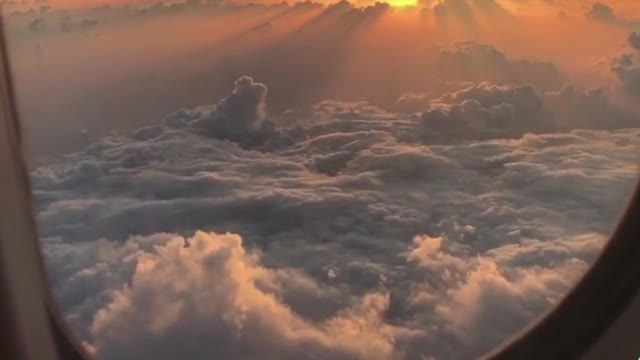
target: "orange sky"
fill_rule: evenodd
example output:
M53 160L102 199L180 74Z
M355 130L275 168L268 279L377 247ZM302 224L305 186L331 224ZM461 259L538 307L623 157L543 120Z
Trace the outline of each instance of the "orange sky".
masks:
M55 6L82 6L84 5L91 6L103 4L134 4L138 3L155 2L152 0L49 0L49 3ZM640 9L640 4L635 0L599 0L601 3L609 5L617 9L625 10L632 9ZM528 3L538 7L546 2L543 0L534 0L527 2L519 0L499 0L498 3L511 7L517 7L517 5L524 6ZM556 1L557 4L582 7L590 5L597 1L579 0L566 0L564 1ZM442 0L433 0L431 1L422 1L426 3L436 4ZM180 2L179 0L173 1L165 0L165 2ZM255 0L255 2L267 2L265 1ZM322 1L325 2L330 3L333 1Z
M49 2L54 6L89 6L105 4L111 4L142 3L146 0L50 0Z
M49 0L50 4L55 7L90 7L105 4L142 4L156 1L150 0ZM635 13L636 12L640 13L640 2L635 0L598 0L601 2L614 8L618 14L629 16L629 12ZM548 3L543 0L532 0L528 2L520 0L498 0L497 2L506 7L513 10L523 10L532 11L536 8L545 7ZM566 0L564 1L556 1L554 5L558 5L571 8L584 8L597 1L579 0ZM423 0L418 3L435 5L443 0ZM255 2L278 2L276 1L270 1L252 0ZM165 2L180 2L180 0L173 1L171 0L165 0ZM320 1L327 3L332 3L338 1Z
M545 0L494 0L514 13L513 17L481 7L489 2L470 0L473 10L471 17L452 11L443 22L430 10L392 8L383 15L327 16L324 22L309 21L321 8L289 15L273 20L283 8L246 8L218 17L214 8L200 12L185 12L175 16L151 16L124 18L102 14L98 26L88 29L75 26L74 31L61 31L62 21L71 21L76 25L99 16L82 10L68 15L52 12L42 15L41 28L32 28L35 19L17 15L7 22L15 71L19 74L20 82L30 92L26 106L41 123L53 123L60 118L82 121L91 118L95 111L85 99L106 98L94 107L113 118L132 123L161 116L180 107L206 103L225 94L229 84L238 76L248 74L268 84L271 109L279 111L293 103L304 104L329 98L353 99L362 95L379 102L393 102L401 93L430 91L440 75L432 64L440 46L450 45L458 41L473 40L492 45L510 59L553 62L572 84L583 87L609 86L614 80L608 65L611 59L626 51L629 26L588 19L585 13L593 2L578 0L556 0L552 6ZM607 1L617 16L631 21L640 18L640 5L633 0ZM147 0L49 0L53 6L95 6L101 4L143 4ZM149 90L154 89L145 106L135 101L123 105L124 99ZM443 0L420 0L421 5L430 9ZM352 19L368 19L356 27L344 27ZM335 36L341 30L352 29L349 37ZM560 4L565 10L566 18L559 18ZM70 91L58 92L59 84L64 84ZM376 0L352 0L358 5ZM190 97L186 100L183 89L189 89ZM142 108L155 113L135 113ZM298 82L290 84L282 79L293 79ZM279 0L260 0L272 4ZM91 76L76 76L80 72Z

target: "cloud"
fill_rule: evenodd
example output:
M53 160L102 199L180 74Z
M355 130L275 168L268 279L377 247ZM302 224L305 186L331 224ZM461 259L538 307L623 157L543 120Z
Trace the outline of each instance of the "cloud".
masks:
M502 86L482 83L453 92L445 94L438 99L431 101L430 110L423 113L417 135L430 142L452 141L467 139L518 137L528 133L550 133L575 129L608 129L638 126L640 119L637 114L613 102L601 88L584 92L568 86L557 92L538 93L531 85L508 85Z
M396 100L396 104L400 111L408 113L419 112L424 111L428 109L432 100L432 95L428 93L404 93Z
M56 253L62 259L84 262L91 265L67 280L68 288L79 289L79 279L93 288L106 287L105 278L128 272L123 285L112 284L92 320L86 336L93 342L87 342L101 359L147 358L172 359L182 356L203 360L214 354L231 359L252 359L257 358L294 359L332 358L339 359L389 359L414 358L420 355L446 359L477 356L554 304L583 272L602 244L603 238L591 235L548 242L535 242L501 247L480 257L466 257L448 248L447 240L422 236L416 237L407 265L418 263L418 270L423 277L415 279L413 288L404 296L401 292L392 297L382 289L347 301L334 298L346 295L288 268L271 269L263 266L257 254L245 251L240 236L198 232L191 239L169 234L132 238L123 244L100 242L101 263L92 263L85 258ZM302 299L306 303L315 301L319 304L334 302L347 304L315 320L310 320L317 308L296 309L288 305ZM413 320L404 319L404 325L387 324L393 301L415 315ZM458 346L453 353L446 347Z
M457 348L455 358L472 358L491 350L493 345L502 342L511 330L525 327L532 319L552 306L585 271L604 240L600 236L584 235L569 239L541 242L537 241L501 246L482 255L466 258L462 257L456 243L448 239L419 235L414 238L414 245L408 256L408 260L419 264L427 280L414 288L409 297L409 303L424 324L439 324L442 338L451 335L446 341ZM447 288L442 294L436 295L443 287Z
M620 116L604 94L573 89L541 94L530 86L478 84L432 99L425 114L397 114L364 102L323 101L286 124L277 121L262 143L247 144L267 123L267 86L242 76L229 95L214 105L178 110L159 123L126 134L102 137L84 150L33 168L32 177L43 247L54 288L65 314L82 339L103 359L207 357L214 351L228 359L311 359L315 358L366 359L475 358L555 304L596 256L637 179L638 128L618 129L614 122L599 123L587 117ZM430 118L438 110L444 118Z
M629 95L635 97L640 95L640 40L636 32L632 32L627 39L628 44L636 52L632 53L626 53L612 59L610 64L610 68L617 78L623 90Z
M437 3L433 8L434 13L438 19L445 20L451 17L459 19L463 22L465 22L471 26L474 26L476 22L475 14L473 8L470 3L466 0L445 0Z
M634 19L630 19L623 17L619 16L612 7L604 3L600 2L594 2L586 13L587 18L597 21L617 26L625 27L626 28L639 26L640 22Z
M614 12L613 8L605 4L599 2L595 2L587 12L587 16L593 19L601 21L610 22L617 22L617 17Z
M189 126L196 131L211 136L221 139L226 139L251 143L259 141L261 137L268 136L272 129L272 124L266 120L265 108L266 104L267 87L263 84L257 83L249 76L243 76L235 81L233 91L231 95L223 99L208 113L201 117L190 122Z
M29 30L34 31L43 31L45 27L45 22L44 18L39 17L32 20L28 23L28 26Z
M62 19L59 25L61 30L67 32L79 30L85 30L94 28L100 24L100 21L95 19L83 19L80 21L75 21L70 17Z
M623 89L629 94L633 96L640 95L640 68L634 59L632 54L628 54L620 57L613 61L611 65L611 69L616 75Z
M491 45L470 41L457 43L453 46L442 48L439 54L438 67L443 73L439 75L450 81L487 81L497 84L532 84L541 90L558 90L565 82L565 77L552 63L518 59L510 59L502 52Z
M564 130L574 128L604 129L633 127L638 126L640 118L632 111L618 104L607 95L607 91L601 88L582 91L572 86L568 85L558 92L549 92L543 95L544 102L547 107L554 115L560 129Z
M567 81L560 67L571 55L555 53L557 64L531 59L520 59L511 54L527 52L526 47L516 50L514 42L506 41L504 30L497 29L481 33L483 41L501 41L503 48L472 42L465 42L439 49L433 46L433 41L444 41L442 36L427 37L422 45L415 43L424 31L435 26L430 22L410 21L403 25L407 33L397 40L386 41L397 30L395 21L379 21L382 13L386 19L419 10L390 8L381 4L363 8L347 3L328 8L318 2L286 6L282 3L246 5L190 2L179 5L157 3L146 8L146 15L139 14L137 6L112 5L107 7L56 10L17 18L7 24L15 34L18 81L26 121L33 131L27 132L35 153L47 155L77 149L86 144L86 138L72 129L86 129L92 134L130 130L152 123L174 109L201 103L211 104L226 94L230 84L244 73L269 86L270 118L265 121L267 125L288 109L305 110L322 99L368 99L370 103L388 110L408 112L425 111L415 100L412 106L394 103L406 93L439 95L452 89L440 85L448 82L487 81L501 85L532 84L540 91L559 91ZM457 2L470 5L478 18L480 26L498 26L518 30L522 22L515 27L501 21L487 21L478 6L494 11L496 4L508 5L503 2ZM165 31L182 25L200 27L212 36L189 36L179 39ZM41 16L46 22L46 38L36 33L26 34L28 21ZM222 130L220 121L214 131L206 125L202 130L227 138L240 138L236 131ZM259 131L243 146L251 148L263 143L264 135ZM111 53L128 53L117 65L108 60ZM454 30L450 34L452 40L473 35ZM60 93L52 84L64 82L70 91ZM541 45L540 54L550 52L553 42ZM73 76L80 69L95 76L78 78ZM543 28L533 26L534 31L527 31L529 39ZM573 54L582 62L594 55ZM38 60L33 58L33 49L38 50ZM573 66L565 68L572 73L578 68Z
M257 258L244 250L240 236L196 233L192 239L175 237L162 246L156 247L154 252L139 255L130 285L115 291L112 301L95 315L91 327L99 357L105 359L138 359L142 358L173 359L180 357L195 359L208 359L212 354L227 359L295 359L310 358L353 359L391 359L396 358L391 340L392 328L383 323L382 316L388 305L388 298L383 294L373 294L363 297L361 301L318 324L310 322L295 313L279 299L280 281L296 282L288 277L281 279L278 273L261 266Z
M639 51L640 51L640 34L636 32L632 32L628 37L628 42L630 46L635 49Z
M448 324L461 340L467 354L481 354L492 350L492 345L505 340L505 336L511 329L522 329L533 319L555 304L589 266L583 261L571 260L551 268L534 268L522 270L503 269L491 260L482 260L469 272L459 286L449 290L450 301L441 303L436 306L436 312L448 320Z

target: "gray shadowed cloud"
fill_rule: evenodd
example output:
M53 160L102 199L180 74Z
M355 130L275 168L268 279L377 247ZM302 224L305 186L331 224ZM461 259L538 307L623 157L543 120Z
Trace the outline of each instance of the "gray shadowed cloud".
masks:
M568 85L559 91L555 92L548 92L543 95L543 100L546 106L551 112L556 120L558 130L565 130L575 128L604 129L634 127L638 126L638 118L637 114L618 105L610 98L605 89L599 88L584 91L580 90L573 86Z
M440 138L449 139L472 138L493 138L519 136L527 132L549 132L553 125L551 118L544 108L542 101L531 86L498 86L484 83L455 92L446 94L438 101L438 106L432 106L432 110L424 113L422 117L423 132L427 139Z
M586 13L586 17L593 20L608 24L626 28L632 28L640 26L640 21L636 19L632 19L621 16L616 13L614 9L609 5L605 3L601 2L594 2L591 6Z
M458 141L462 139L483 139L519 137L528 133L550 133L575 129L606 129L632 127L638 126L640 120L635 113L617 104L609 98L604 90L598 89L582 91L568 85L559 91L539 93L530 85L493 85L486 82L446 94L430 102L429 110L423 113L416 134L427 142Z
M628 42L630 46L636 50L640 51L640 33L634 32L632 32L628 37Z
M599 92L566 88L558 92L539 93L528 85L477 84L426 101L427 94L418 100L429 109L421 114L395 114L364 102L323 101L293 124L276 126L265 110L267 86L242 76L230 94L214 105L176 111L159 124L124 135L106 136L83 150L32 170L38 220L50 275L63 310L88 347L102 359L206 359L214 352L230 359L418 359L431 356L440 359L473 358L486 351L556 302L593 260L621 210L636 179L640 130L616 119L638 119Z
M254 82L251 77L243 76L235 81L233 93L222 100L209 112L189 123L189 127L195 131L212 137L251 144L258 142L271 135L274 125L266 119L265 109L266 105L265 101L267 93L267 87L263 84Z
M535 61L524 59L511 59L502 52L491 45L472 41L458 43L450 47L442 48L439 53L438 62L439 76L450 81L487 81L497 84L531 84L541 90L557 90L565 84L566 80L564 76L553 63Z
M61 20L59 25L61 30L67 32L75 31L80 30L86 30L91 29L96 27L100 24L100 20L92 19L87 18L79 20L75 20L71 17L66 17Z
M617 78L621 87L625 93L633 97L640 96L640 34L633 32L627 37L628 45L632 48L633 52L623 54L611 60L610 65L611 70Z

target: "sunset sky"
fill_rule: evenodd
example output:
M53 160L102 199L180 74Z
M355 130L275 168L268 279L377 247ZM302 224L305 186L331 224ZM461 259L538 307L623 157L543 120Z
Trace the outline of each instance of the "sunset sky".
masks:
M391 2L271 2L215 1L163 2L42 0L4 1L4 22L33 183L35 207L51 282L64 314L86 349L103 360L151 359L228 360L467 360L489 351L557 303L589 267L608 238L638 177L640 140L640 3L634 0L597 2L574 0L398 0Z
M27 122L36 121L34 147L48 152L58 145L48 143L52 130L73 138L66 125L49 127L62 119L75 130L78 126L92 131L118 128L127 123L137 126L178 107L207 103L206 99L222 95L232 81L249 70L266 81L280 79L289 72L300 72L286 77L292 81L313 81L315 85L302 88L288 81L276 81L270 92L272 112L303 107L327 98L368 98L380 105L388 105L403 93L431 91L435 81L448 81L429 62L437 61L438 49L462 41L472 40L491 45L510 58L552 62L567 81L585 88L614 85L608 62L625 51L627 35L637 26L638 3L631 1L611 1L606 4L577 1L467 0L423 1L412 7L363 7L372 4L358 3L347 6L333 6L329 3L306 3L292 11L283 3L272 2L267 5L237 6L235 2L208 3L192 2L187 4L111 2L111 9L87 2L60 1L50 3L50 8L41 8L44 1L6 5L8 31L13 48L15 72L30 94L24 97ZM96 130L104 121L89 120L97 115L95 106L103 106L99 115L121 120ZM188 95L170 84L185 84L189 89ZM62 93L53 88L64 82L68 90ZM140 101L154 103L161 106L137 106ZM155 94L142 90L143 86L154 86ZM475 76L486 70L477 62ZM91 97L81 101L75 94ZM73 76L79 71L88 76Z

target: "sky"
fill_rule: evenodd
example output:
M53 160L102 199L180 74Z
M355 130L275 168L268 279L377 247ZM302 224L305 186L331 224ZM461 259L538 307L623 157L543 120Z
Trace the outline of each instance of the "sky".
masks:
M574 0L424 0L414 4L353 2L187 2L183 3L52 1L3 2L10 57L27 150L42 248L53 292L78 341L98 359L171 359L280 360L329 359L434 360L473 359L494 348L554 306L575 284L602 250L637 181L640 131L640 6L634 1L589 2Z
M435 66L442 48L458 42L471 40L490 45L514 60L550 62L573 84L588 88L606 85L611 78L608 62L623 51L627 35L634 28L633 2L618 2L615 7L590 6L581 1L566 1L550 4L545 1L505 1L495 4L490 0L468 2L457 0L442 2L426 1L413 8L380 6L346 12L348 6L335 7L334 16L317 17L325 4L300 6L296 11L288 12L278 4L250 6L229 5L225 16L216 16L217 5L198 6L196 1L188 6L119 5L75 8L52 4L50 8L31 2L19 9L8 8L7 26L10 34L15 68L26 126L32 125L30 142L37 155L66 152L86 144L84 135L97 136L105 131L131 129L150 122L178 108L209 103L222 96L234 80L247 73L270 85L271 112L306 109L313 103L330 98L356 100L363 97L387 108L405 92L434 91L437 82L450 82ZM480 61L475 64L474 80L494 80L479 73L488 71ZM314 16L323 21L309 22ZM358 27L348 24L357 20ZM64 83L65 91L57 90Z

